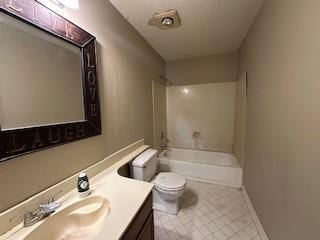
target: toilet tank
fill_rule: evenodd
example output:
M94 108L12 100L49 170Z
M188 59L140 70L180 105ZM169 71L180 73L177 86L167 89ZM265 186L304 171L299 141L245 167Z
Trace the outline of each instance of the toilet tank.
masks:
M134 179L145 181L150 181L157 171L157 150L152 149L148 149L135 158L132 163L132 175Z

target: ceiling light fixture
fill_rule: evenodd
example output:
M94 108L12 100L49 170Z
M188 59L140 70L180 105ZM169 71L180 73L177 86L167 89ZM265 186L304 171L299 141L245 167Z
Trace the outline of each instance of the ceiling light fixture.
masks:
M156 13L149 21L149 25L156 26L160 27L162 29L167 29L177 27L181 25L180 17L179 16L177 11L175 10L171 10L161 13Z
M173 18L169 17L165 17L164 19L163 17L161 24L162 22L162 25L168 26L173 24L174 22Z

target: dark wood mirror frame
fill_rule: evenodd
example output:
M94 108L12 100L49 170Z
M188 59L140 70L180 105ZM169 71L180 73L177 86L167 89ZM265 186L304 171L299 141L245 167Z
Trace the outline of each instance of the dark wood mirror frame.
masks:
M97 76L96 45L95 37L79 27L34 0L0 0L0 11L38 28L48 33L66 41L80 48L82 57L82 79L84 103L85 120L83 121L31 127L3 130L0 129L0 162L22 155L43 149L83 139L101 134L101 121L99 97L98 82Z

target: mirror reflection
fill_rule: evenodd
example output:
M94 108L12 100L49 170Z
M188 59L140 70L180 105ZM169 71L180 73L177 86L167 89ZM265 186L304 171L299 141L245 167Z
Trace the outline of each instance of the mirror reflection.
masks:
M81 52L79 48L67 42L5 14L0 13L0 70L1 74L0 81L0 122L2 130L6 129L19 128L69 122L80 121L85 119L84 112L82 79L81 81Z

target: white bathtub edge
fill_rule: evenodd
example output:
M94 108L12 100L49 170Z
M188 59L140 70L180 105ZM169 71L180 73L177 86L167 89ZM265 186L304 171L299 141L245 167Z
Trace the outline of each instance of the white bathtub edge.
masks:
M185 176L183 175L186 179L195 181L209 183L222 186L231 187L239 189L243 188L242 187L236 184L229 183L220 181L216 181L203 178L197 178Z
M260 236L261 240L269 240L267 235L261 223L252 203L246 190L244 186L242 186L242 192L246 203L248 207L250 213L252 217L257 229Z
M215 184L225 186L241 189L242 185L242 169L238 168L228 167L216 165L199 164L192 162L187 162L176 160L160 159L159 164L159 169L162 171L169 171L174 172L183 176L188 179L193 180ZM207 169L211 169L217 173L223 169L226 171L222 176L217 175L214 177L210 174L203 172L205 167L206 171ZM197 169L200 176L195 175L190 172L190 167L185 167L190 165L192 169Z

